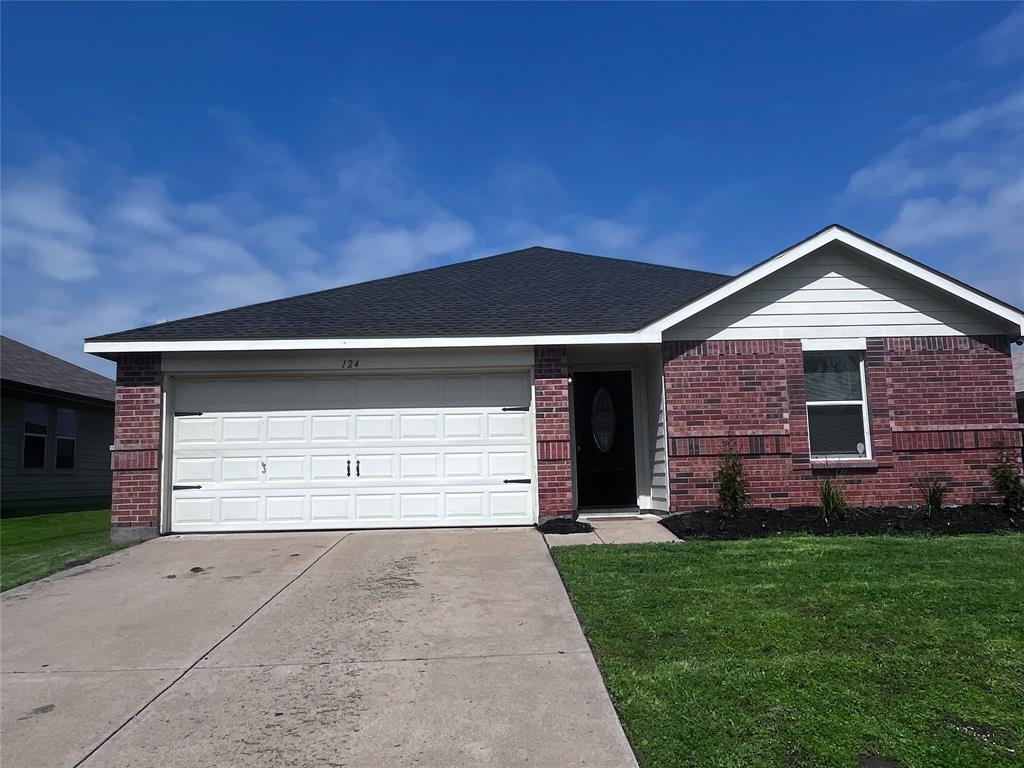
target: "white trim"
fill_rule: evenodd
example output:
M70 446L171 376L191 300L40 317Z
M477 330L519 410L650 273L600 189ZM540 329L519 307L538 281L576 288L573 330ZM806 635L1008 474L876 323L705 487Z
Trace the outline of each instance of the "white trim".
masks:
M927 269L896 253L836 226L832 226L815 236L785 251L742 274L727 283L641 330L663 332L690 317L714 305L830 243L841 242L900 271L956 297L992 315L1014 324L1019 335L1024 327L1024 314L1003 305L975 291Z
M395 349L572 345L658 343L662 340L660 332L642 330L632 333L520 336L334 339L221 339L194 341L93 341L84 343L84 351L93 354L140 352L214 352L260 350L267 351L333 349Z
M809 339L806 338L801 340L802 350L806 352L811 351L845 351L866 350L866 338L831 338Z
M870 421L866 380L866 370L865 355L861 354L858 359L861 389L861 399L855 400L813 401L805 400L805 416L807 421L808 451L811 462L858 461L872 460L873 454L871 442ZM814 455L811 449L811 434L809 409L813 407L826 406L855 406L861 407L865 450L865 456ZM816 350L808 350L805 346L804 351L834 351L830 349ZM836 351L849 351L838 348Z

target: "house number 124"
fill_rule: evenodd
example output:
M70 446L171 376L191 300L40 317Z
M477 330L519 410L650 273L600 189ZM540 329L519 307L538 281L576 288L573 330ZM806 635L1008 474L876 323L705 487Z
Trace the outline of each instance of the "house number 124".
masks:
M346 369L359 368L359 359L343 359L341 368Z

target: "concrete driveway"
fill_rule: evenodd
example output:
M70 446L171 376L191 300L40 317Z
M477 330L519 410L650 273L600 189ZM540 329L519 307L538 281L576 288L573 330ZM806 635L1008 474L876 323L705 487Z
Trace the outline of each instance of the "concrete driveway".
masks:
M171 537L152 541L2 595L0 763L6 768L25 766L426 766L636 766L567 597L539 533L525 528Z

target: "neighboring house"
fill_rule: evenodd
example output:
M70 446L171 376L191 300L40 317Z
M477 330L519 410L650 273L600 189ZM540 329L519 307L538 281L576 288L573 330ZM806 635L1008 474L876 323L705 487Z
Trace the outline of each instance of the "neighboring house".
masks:
M113 521L116 537L140 537L160 532L521 525L592 508L686 511L714 505L718 454L727 447L742 455L753 505L781 507L817 502L817 482L840 471L851 504L908 505L918 503L918 481L938 474L949 480L951 503L992 500L987 470L998 443L1019 444L1009 346L1022 336L1023 312L842 227L831 226L735 277L537 248L88 339L85 350L118 362Z
M27 507L51 508L109 504L111 499L111 470L110 447L113 441L114 403L115 384L112 380L6 337L0 337L0 399L2 407L2 460L0 464L0 506L4 511Z

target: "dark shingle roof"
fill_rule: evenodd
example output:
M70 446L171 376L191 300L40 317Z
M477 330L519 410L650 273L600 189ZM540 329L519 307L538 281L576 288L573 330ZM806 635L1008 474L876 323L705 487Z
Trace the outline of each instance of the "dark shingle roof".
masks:
M724 275L535 247L500 255L154 325L97 337L89 341L141 341L247 339L447 337L634 332L731 279Z
M0 336L0 377L5 381L44 389L113 402L115 391L115 381L4 336Z

